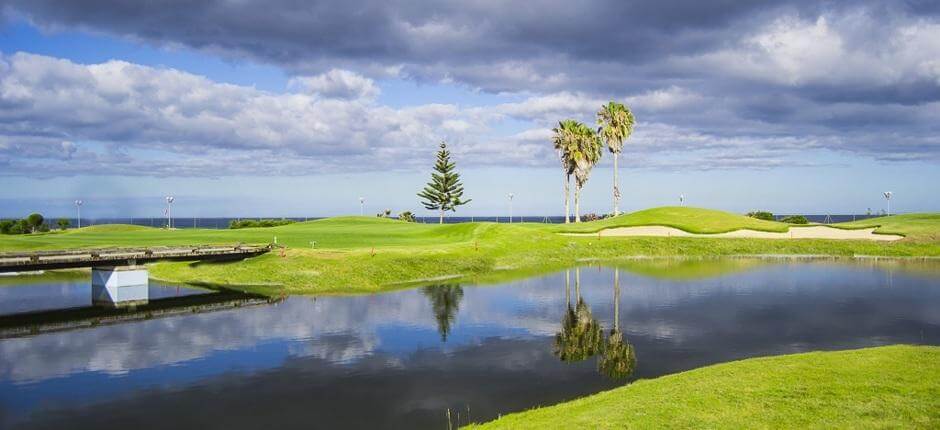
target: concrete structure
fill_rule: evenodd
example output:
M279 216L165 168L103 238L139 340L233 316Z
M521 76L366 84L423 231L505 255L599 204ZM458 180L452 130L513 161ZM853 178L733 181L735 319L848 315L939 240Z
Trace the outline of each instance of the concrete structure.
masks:
M92 272L92 302L97 305L120 307L129 306L136 306L148 303L149 299L149 283L148 272L145 268L137 266L120 266L116 267L93 267Z

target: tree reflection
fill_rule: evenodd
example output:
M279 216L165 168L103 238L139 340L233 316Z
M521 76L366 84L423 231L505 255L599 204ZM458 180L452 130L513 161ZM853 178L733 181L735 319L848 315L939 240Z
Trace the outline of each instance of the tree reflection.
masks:
M425 287L422 290L423 294L430 300L438 328L439 333L443 342L446 342L448 336L451 330L451 325L454 321L459 310L460 301L463 299L463 288L459 285L434 285Z
M569 273L566 271L566 297L569 297L562 323L561 331L555 334L554 352L562 361L569 362L582 361L597 354L602 347L602 331L599 323L593 316L589 307L580 296L580 269L576 267L576 304L573 308L570 303L570 296Z
M598 368L601 373L612 379L624 379L632 375L636 367L636 358L634 349L624 336L619 326L619 308L620 294L619 269L615 269L614 278L614 326L606 340L603 352L598 362Z

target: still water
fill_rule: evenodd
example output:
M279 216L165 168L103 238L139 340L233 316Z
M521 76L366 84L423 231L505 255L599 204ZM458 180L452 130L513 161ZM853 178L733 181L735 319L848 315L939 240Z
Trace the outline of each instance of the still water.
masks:
M505 413L558 402L622 385L638 378L649 378L716 363L756 356L901 343L940 344L940 264L839 264L828 262L772 263L749 260L724 260L699 262L658 260L611 267L586 267L493 285L452 284L357 297L293 297L231 308L211 306L173 315L0 339L0 428L427 428L446 429L449 409L452 424L488 420ZM89 280L81 276L52 275L0 279L0 312L3 325L38 324L59 314L48 309L87 306L90 302ZM151 283L151 302L171 304L203 291ZM42 314L40 323L24 316Z

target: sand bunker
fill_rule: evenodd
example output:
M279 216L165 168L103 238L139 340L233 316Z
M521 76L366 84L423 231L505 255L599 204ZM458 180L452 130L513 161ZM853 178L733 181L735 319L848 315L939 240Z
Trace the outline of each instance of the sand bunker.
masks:
M636 237L640 236L669 237L698 237L721 238L752 238L775 239L824 239L859 240L892 241L902 239L904 236L883 234L873 234L874 228L851 230L840 229L822 226L796 227L791 227L788 232L782 233L758 231L745 229L725 233L707 234L690 233L673 227L657 226L638 226L634 227L622 227L603 230L599 233L601 237ZM589 234L569 234L581 236L597 236L598 232Z

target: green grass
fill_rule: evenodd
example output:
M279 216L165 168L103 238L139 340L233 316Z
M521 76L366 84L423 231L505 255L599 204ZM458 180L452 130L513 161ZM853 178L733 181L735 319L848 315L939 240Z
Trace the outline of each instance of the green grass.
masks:
M839 352L817 352L746 360L715 365L650 380L639 381L626 386L557 405L504 416L497 420L474 428L486 429L551 428L850 428L940 428L940 347L914 346L891 346Z
M692 233L706 234L711 233L722 233L742 229L748 229L772 232L786 232L790 224L771 221L766 221L717 210L687 207L660 207L635 212L601 220L596 222L564 225L557 226L557 231L589 233L609 228L653 225L672 227Z
M160 263L152 266L150 273L154 278L166 281L238 286L265 294L369 293L441 277L467 277L476 279L562 268L588 260L615 261L637 256L672 257L710 257L767 254L913 256L940 256L940 216L923 216L904 221L912 216L889 217L884 227L906 235L904 240L892 242L817 240L783 240L704 238L660 238L654 237L616 238L576 237L560 235L561 231L596 231L603 228L626 225L669 225L695 232L715 232L738 228L768 229L787 228L785 224L757 220L724 212L703 209L667 207L647 210L601 221L576 225L470 223L445 225L408 223L371 217L345 217L298 223L278 227L229 230L188 229L169 231L144 227L101 226L37 235L0 236L0 251L14 251L92 247L253 243L264 244L272 242L275 236L288 249L241 262L220 264Z

